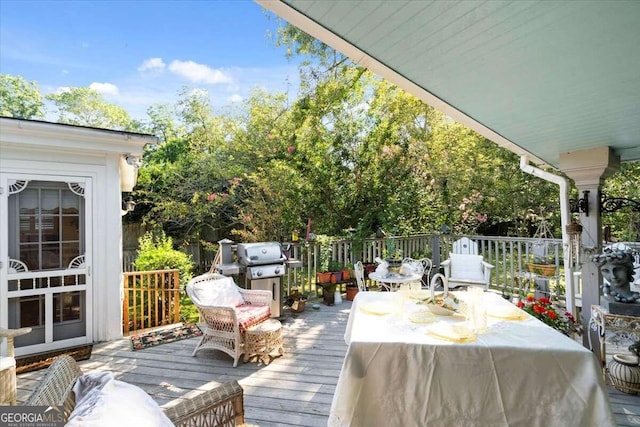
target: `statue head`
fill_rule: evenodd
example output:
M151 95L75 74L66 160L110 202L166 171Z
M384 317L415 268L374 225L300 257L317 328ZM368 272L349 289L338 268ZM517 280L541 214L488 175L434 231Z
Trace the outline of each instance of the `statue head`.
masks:
M592 256L592 261L599 267L603 277L607 283L604 287L605 296L612 295L616 301L625 302L635 302L639 297L637 293L630 291L630 285L633 281L634 277L634 258L630 250L614 249L606 248L602 254Z
M619 286L633 282L634 274L634 258L630 250L621 250L617 249L613 250L608 248L601 254L592 256L592 261L599 266L604 278L613 286Z

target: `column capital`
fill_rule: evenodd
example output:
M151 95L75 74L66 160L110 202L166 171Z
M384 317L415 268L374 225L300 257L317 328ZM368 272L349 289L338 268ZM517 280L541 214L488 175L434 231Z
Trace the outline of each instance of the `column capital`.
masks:
M619 156L615 155L609 146L574 151L560 154L560 170L573 179L577 187L599 187L603 183L604 179L616 172L619 168L620 161Z

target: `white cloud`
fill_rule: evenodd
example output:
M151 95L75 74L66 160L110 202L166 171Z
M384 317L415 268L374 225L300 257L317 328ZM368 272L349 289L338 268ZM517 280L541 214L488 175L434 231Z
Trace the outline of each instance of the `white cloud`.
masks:
M161 58L151 58L146 60L138 67L138 71L142 72L147 71L163 71L166 65Z
M243 98L242 96L238 94L234 94L228 98L228 101L232 103L238 103L242 102Z
M232 78L221 70L213 69L205 65L196 63L192 61L184 61L174 60L169 66L170 71L187 79L192 82L198 83L215 84L232 82Z
M95 82L90 84L89 88L96 91L101 94L106 95L117 95L119 94L119 90L117 86L110 83L101 83Z
M72 91L71 90L71 88L66 86L62 86L55 89L54 93L56 94L60 94L64 93Z

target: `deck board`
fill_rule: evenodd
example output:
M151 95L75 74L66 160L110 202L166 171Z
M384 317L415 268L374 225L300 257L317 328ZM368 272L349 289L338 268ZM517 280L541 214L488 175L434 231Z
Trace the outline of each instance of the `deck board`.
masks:
M171 406L183 398L213 387L223 382L235 379L242 385L245 395L245 414L247 423L263 427L288 426L326 426L333 396L347 348L343 338L351 303L346 301L342 304L330 307L320 304L320 310L313 310L310 303L302 314L286 314L283 320L283 330L285 338L285 355L275 359L268 365L239 362L237 369L232 367L232 359L223 353L214 351L202 351L195 357L190 356L199 338L194 338L131 352L128 338L95 345L90 359L79 363L84 371L113 371L118 378L141 387L161 405ZM640 427L640 396L629 395L610 388L612 408L619 426ZM23 403L35 387L45 371L37 371L18 375L18 400Z

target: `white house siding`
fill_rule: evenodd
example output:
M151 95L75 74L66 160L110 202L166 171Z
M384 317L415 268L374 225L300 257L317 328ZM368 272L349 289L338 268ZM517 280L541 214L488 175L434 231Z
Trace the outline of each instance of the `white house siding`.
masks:
M108 341L122 336L122 280L122 254L120 168L120 159L124 154L141 157L144 145L157 142L153 136L30 121L0 118L0 174L40 175L65 181L65 177L89 177L91 188L86 189L85 206L92 208L92 216L87 219L87 229L91 231L91 239L86 241L86 263L91 269L91 285L87 289L87 321L89 332L87 341L93 342ZM0 230L0 259L2 263L0 289L7 290L8 247L6 230ZM7 316L0 312L0 326L7 327ZM1 307L7 307L6 299ZM4 198L8 189L4 189Z

